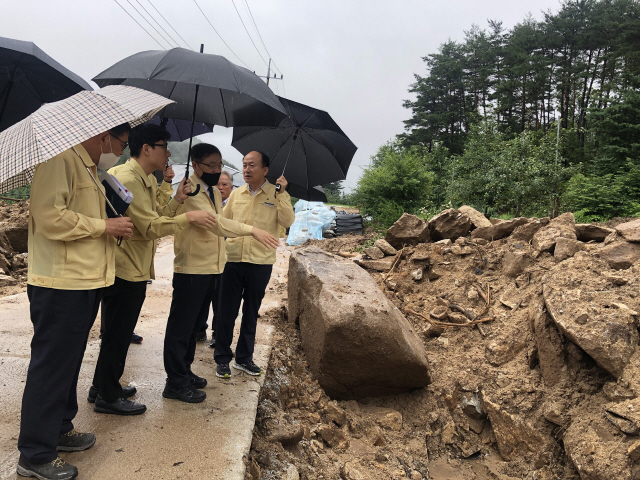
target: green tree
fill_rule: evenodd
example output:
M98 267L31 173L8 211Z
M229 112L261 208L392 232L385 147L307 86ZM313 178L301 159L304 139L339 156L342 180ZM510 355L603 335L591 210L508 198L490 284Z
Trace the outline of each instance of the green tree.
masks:
M375 222L384 227L388 227L404 212L415 214L422 208L430 206L434 174L425 168L425 162L420 149L398 149L396 145L389 145L380 149L385 153L383 158L378 151L377 162L365 169L357 185L354 197L363 215L372 217Z

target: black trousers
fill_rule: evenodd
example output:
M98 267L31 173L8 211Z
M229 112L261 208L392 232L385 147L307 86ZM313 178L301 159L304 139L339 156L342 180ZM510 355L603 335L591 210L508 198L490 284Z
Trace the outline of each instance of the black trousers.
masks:
M122 397L122 388L119 381L124 371L126 359L131 340L146 295L147 281L132 282L116 277L114 284L105 290L103 301L103 310L104 330L99 357L97 362L93 380L93 385L98 388L99 394L104 401L110 403Z
M210 302L212 314L213 312L211 326L213 335L215 335L216 323L216 312L218 312L219 298L220 289L219 291L220 281L218 281L214 290L211 296L211 302ZM204 321L199 331L206 333L208 326L207 320L208 320L209 309L207 305L207 309L204 313Z
M173 293L171 306L166 329L164 345L164 364L170 387L180 389L190 386L191 382L190 378L191 368L195 355L196 345L196 336L206 322L214 293L219 290L220 274L210 274L206 275L174 273L173 280ZM218 316L214 311L214 319Z
M216 343L214 357L216 363L229 363L232 358L231 344L232 344L235 321L240 308L241 301L243 301L241 327L236 350L236 362L243 363L253 359L258 312L271 275L272 265L263 265L241 262L228 262L222 275L220 290L220 303L219 307L220 315L216 323Z
M60 435L73 429L73 422L78 410L76 390L79 373L89 334L94 322L105 289L81 290L61 290L27 285L27 292L30 302L30 314L34 329L34 333L31 343L31 356L22 403L21 420L18 448L23 455L33 462L40 463L52 462L57 456L56 448Z

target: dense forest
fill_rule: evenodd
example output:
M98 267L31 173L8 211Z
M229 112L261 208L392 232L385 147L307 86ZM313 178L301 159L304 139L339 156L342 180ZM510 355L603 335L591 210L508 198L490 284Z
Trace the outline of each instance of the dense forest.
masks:
M540 22L529 16L507 31L498 20L491 20L485 29L472 25L461 42L448 40L435 52L423 57L426 69L408 89L416 99L403 102L412 115L405 122L405 131L393 142L379 148L350 199L381 224L388 224L404 211L425 216L444 207L468 204L490 215L553 215L572 210L580 221L604 220L612 216L640 216L640 3L636 0L567 0L560 3L558 13L546 12Z

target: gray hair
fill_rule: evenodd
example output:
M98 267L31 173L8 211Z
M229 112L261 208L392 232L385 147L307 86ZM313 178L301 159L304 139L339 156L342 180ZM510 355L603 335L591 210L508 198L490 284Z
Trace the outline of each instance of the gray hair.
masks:
M229 171L225 169L226 170L222 170L221 175L226 175L229 179L232 184L233 184L233 174Z

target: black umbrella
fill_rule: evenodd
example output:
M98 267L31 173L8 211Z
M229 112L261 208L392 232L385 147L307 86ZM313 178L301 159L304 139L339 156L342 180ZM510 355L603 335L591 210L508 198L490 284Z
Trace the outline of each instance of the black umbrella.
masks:
M278 96L278 98L289 115L276 127L260 126L234 127L232 145L244 155L252 151L260 151L269 155L271 162L267 178L273 182L283 173L291 186L289 190L292 195L294 186L300 187L310 193L314 186L345 179L349 166L357 148L344 133L327 112L310 107Z
M91 86L81 78L64 67L46 54L33 43L0 37L0 132L27 117L41 107L43 103L50 103L64 99L83 90L93 90Z
M159 113L161 118L180 119L227 127L241 125L277 125L287 114L277 98L265 83L251 71L230 62L222 56L203 53L203 44L200 53L181 48L140 52L122 60L96 76L93 80L101 87L118 84L138 87L159 94L176 102ZM186 176L188 177L189 160L188 158ZM199 191L198 185L194 195Z
M299 186L295 184L288 184L287 190L291 196L301 199L309 201L313 201L326 203L328 201L325 192L321 186L316 186L309 189Z
M189 138L212 132L213 130L213 125L207 124L200 122L195 122L193 133L191 133L191 128L192 122L187 120L162 118L157 115L147 123L166 126L165 127L171 135L171 140L181 142Z

